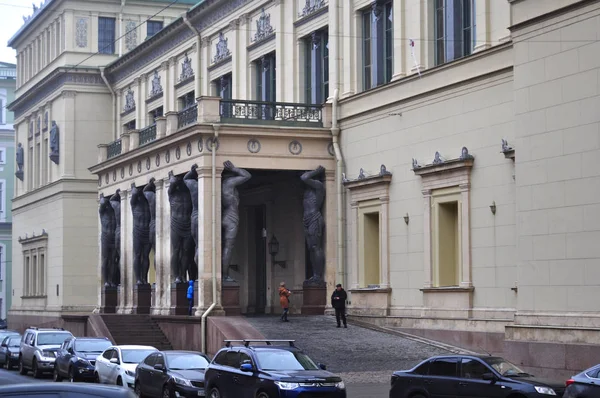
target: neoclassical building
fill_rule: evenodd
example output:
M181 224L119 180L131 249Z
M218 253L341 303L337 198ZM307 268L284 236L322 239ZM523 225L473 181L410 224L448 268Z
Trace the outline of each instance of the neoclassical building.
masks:
M293 312L322 311L336 283L342 283L349 292L348 311L354 319L468 347L502 354L543 374L559 371L567 375L592 363L598 352L600 321L594 304L598 294L598 179L599 137L598 47L600 1L583 0L551 1L542 0L203 0L118 59L106 59L97 99L72 116L106 121L86 126L71 167L86 177L86 199L51 213L36 209L36 225L52 214L64 223L75 223L72 235L61 241L60 250L93 253L84 267L85 275L64 271L78 293L72 303L120 313L149 312L163 315L180 313L181 297L171 270L173 243L172 175L181 178L196 167L198 221L194 270L198 281L194 315L278 312L278 285L283 280L293 292ZM304 283L314 271L313 255L305 240L302 173L324 166L323 243L325 291ZM136 287L134 232L139 220L134 218L130 200L140 188L155 184L155 244L150 253L149 291ZM103 230L98 217L98 194L119 204L114 220L119 227L119 289L105 289L99 250ZM224 163L228 161L252 175L239 188L239 225L230 262L222 265ZM40 169L26 152L25 180L16 187L23 200L36 195L28 190ZM52 233L25 236L15 217L15 235L23 238L15 250L49 240ZM27 142L28 124L20 120L17 142ZM15 271L16 285L29 286L32 277ZM69 92L62 99L78 105ZM24 306L28 300L15 298L13 303ZM69 137L60 146L73 145ZM552 356L552 365L540 360ZM53 272L62 273L68 262Z

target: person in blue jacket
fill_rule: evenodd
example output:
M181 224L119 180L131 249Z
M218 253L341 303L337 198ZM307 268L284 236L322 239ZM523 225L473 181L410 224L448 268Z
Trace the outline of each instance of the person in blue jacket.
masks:
M187 291L187 298L189 303L188 314L190 317L192 314L192 312L194 300L194 281L190 279L189 284Z

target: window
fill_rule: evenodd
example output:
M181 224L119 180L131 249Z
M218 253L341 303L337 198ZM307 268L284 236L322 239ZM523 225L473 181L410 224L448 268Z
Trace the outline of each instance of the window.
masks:
M214 358L214 362L217 364L221 365L226 366L227 352L228 351L224 351L220 353Z
M389 82L391 80L393 72L393 42L392 1L387 1L377 0L370 9L363 12L362 19L363 38L362 42L363 48L363 89L367 90Z
M110 349L108 350L106 350L102 355L106 360L110 360L112 358L114 350Z
M430 366L430 370L429 375L433 376L452 377L457 377L457 368L458 360L455 358L447 358L443 359L438 359L432 362Z
M136 128L136 122L137 121L133 120L125 124L124 125L124 129L127 133L127 131L135 130Z
M163 365L161 366L165 367L165 361L163 355L157 354L155 362L155 365Z
M0 219L5 219L6 215L5 210L6 194L5 185L5 180L0 180Z
M0 148L0 164L6 164L6 148Z
M114 54L115 50L115 18L99 17L98 20L98 52L102 54Z
M461 370L460 377L470 379L483 379L483 374L492 372L484 365L480 362L474 359L463 358L461 361Z
M295 371L312 370L317 370L320 368L305 354L298 351L276 350L264 350L256 352L256 358L261 370L265 371L274 370L282 371L297 370Z
M4 260L5 253L5 249L4 245L0 245L0 281L3 280L4 272L4 266L5 258Z
M461 210L460 212L461 204L460 192L440 190L442 191L433 193L433 211L434 243L432 252L434 256L433 262L435 271L433 281L433 287L444 287L459 286L460 276L461 252L460 230Z
M419 367L413 372L419 375L427 375L429 371L430 361L428 361L419 366Z
M3 100L0 100L0 125L3 124L4 124L4 112L5 114L4 104Z
M233 351L228 351L226 354L225 361L224 365L238 369L240 367L239 352Z
M225 100L232 100L232 74L228 73L215 80L216 94L218 96Z
M363 265L362 269L363 273L360 285L366 287L379 286L380 282L380 215L379 211L370 211L362 214L362 224L361 233L363 253L362 259Z
M598 379L600 375L600 367L593 369L586 373L586 374L588 377Z
M321 104L325 102L329 95L329 69L328 30L315 31L309 38L304 40L305 50L305 102L311 104Z
M196 103L195 95L194 91L192 91L180 97L178 103L179 101L180 110L183 110L188 108Z
M148 21L147 24L147 38L149 38L153 36L161 30L162 30L163 26L163 22L161 21Z
M474 46L474 0L435 0L434 26L435 48L435 64L439 65L471 54Z
M157 356L157 354L151 354L153 355L149 355L144 361L145 364L151 367L153 367L156 362Z
M151 125L156 123L156 119L163 116L164 109L163 106L161 106L149 112L150 122Z
M254 62L256 73L256 98L258 101L273 102L276 100L276 58L275 53L271 53L262 57Z

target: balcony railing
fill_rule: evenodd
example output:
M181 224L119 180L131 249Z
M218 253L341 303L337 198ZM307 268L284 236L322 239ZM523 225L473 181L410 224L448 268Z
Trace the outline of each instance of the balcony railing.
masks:
M121 154L122 150L122 144L121 139L117 139L119 140L114 141L108 145L107 150L107 159L108 159L112 158Z
M238 100L221 100L220 109L221 123L270 124L310 127L323 127L322 109L322 105L269 102Z
M143 129L139 132L139 146L141 146L149 143L155 140L157 135L156 124L147 127Z
M178 129L188 125L193 124L197 122L198 105L196 103L183 110L178 113Z

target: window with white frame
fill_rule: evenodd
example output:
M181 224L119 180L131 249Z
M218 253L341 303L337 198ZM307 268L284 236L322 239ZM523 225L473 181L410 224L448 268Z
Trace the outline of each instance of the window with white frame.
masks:
M4 278L5 258L5 246L1 244L0 245L0 280L1 282Z
M6 215L5 209L6 207L6 180L2 179L0 181L0 219L5 219Z
M434 0L434 7L435 56L435 64L438 65L458 59L471 54L474 48L475 12L475 0Z
M6 148L2 147L0 147L0 164L6 164Z

